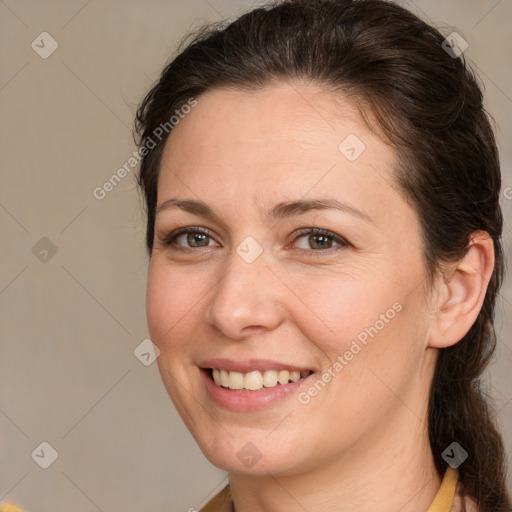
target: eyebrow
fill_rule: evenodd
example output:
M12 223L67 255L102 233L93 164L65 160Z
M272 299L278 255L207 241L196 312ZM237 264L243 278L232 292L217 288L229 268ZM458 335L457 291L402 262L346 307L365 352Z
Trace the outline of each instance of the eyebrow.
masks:
M376 224L366 213L348 204L332 198L317 198L319 199L287 201L276 204L266 215L270 220L279 220L297 215L303 214L312 210L316 210L335 209L352 215L374 225ZM208 205L202 201L187 199L172 198L165 201L157 207L155 215L165 210L176 207L196 215L200 215L214 219L222 223L220 216Z

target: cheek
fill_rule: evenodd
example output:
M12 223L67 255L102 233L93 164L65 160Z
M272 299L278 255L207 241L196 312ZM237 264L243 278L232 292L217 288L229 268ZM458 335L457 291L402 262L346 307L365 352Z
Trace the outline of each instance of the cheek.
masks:
M373 275L369 274L363 279L347 275L334 275L329 272L322 276L308 276L293 285L296 294L301 300L296 302L297 306L293 316L302 332L327 355L331 360L349 349L353 340L359 340L362 345L375 333L386 330L401 308L396 299L402 294L389 283L379 283Z
M404 394L411 375L417 371L422 352L421 333L425 326L420 314L422 306L421 293L419 288L411 292L408 278L382 271L379 276L367 272L365 279L339 276L336 280L332 275L319 279L302 279L302 285L296 284L297 293L309 307L295 310L294 318L300 329L316 349L322 369L320 379L325 378L325 386L315 382L316 389L308 388L299 399L303 403L307 403L313 423L324 416L323 410L327 408L335 421L340 421L340 429L350 418L359 418L360 423L371 423L370 410L377 416L389 407L394 396L388 388Z
M153 342L161 351L178 350L179 335L177 335L193 312L193 306L198 300L194 295L195 287L190 284L190 279L186 282L180 277L180 273L166 267L156 260L152 260L149 267L146 297L146 313L149 331Z
M148 326L152 341L162 350L162 334L172 326L172 319L165 313L173 311L173 308L169 308L168 299L169 301L167 283L164 279L161 279L159 273L155 270L155 266L151 262L148 277L146 295L146 314Z

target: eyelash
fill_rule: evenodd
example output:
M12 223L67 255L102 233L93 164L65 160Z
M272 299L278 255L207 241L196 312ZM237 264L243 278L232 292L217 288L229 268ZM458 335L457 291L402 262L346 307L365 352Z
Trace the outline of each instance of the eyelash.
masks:
M335 242L339 244L339 246L323 250L324 249L297 249L300 251L314 257L328 255L335 251L348 248L351 244L343 238L330 231L319 228L306 228L298 230L296 238L293 240L294 242L298 239L306 235L322 235L330 238ZM182 228L169 234L162 239L162 244L166 247L172 247L176 239L183 234L198 233L205 235L211 238L213 238L209 230L201 227L188 227L186 228ZM205 249L209 246L202 248L183 247L178 245L178 248L174 247L172 248L176 250L193 251L201 249Z

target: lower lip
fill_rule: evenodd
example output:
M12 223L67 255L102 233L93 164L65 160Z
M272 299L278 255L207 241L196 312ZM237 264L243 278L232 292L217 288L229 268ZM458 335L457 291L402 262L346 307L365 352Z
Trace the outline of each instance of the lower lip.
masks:
M234 411L246 412L247 411L255 411L269 408L281 402L293 394L307 381L316 374L314 373L297 381L282 385L279 384L270 388L263 388L257 391L248 391L232 390L216 385L206 370L201 369L201 375L205 382L206 389L216 404L224 408Z

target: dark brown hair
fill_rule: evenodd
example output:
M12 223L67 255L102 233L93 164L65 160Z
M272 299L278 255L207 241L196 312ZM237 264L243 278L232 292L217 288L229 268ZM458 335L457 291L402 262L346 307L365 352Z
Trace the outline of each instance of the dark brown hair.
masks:
M441 33L404 8L384 0L285 0L254 9L230 23L210 24L183 41L175 57L164 69L159 80L145 97L137 112L135 126L140 148L147 147L158 127L166 123L179 107L208 90L221 87L257 90L278 81L297 81L318 85L327 91L341 93L353 101L370 127L395 148L399 160L395 173L398 189L418 214L422 228L424 260L429 282L433 282L442 262L456 262L466 253L473 232L480 230L488 232L494 242L495 266L480 314L468 333L454 346L440 350L431 387L428 414L429 439L437 470L442 476L447 466L441 454L454 441L470 455L458 469L465 492L475 500L481 512L499 512L511 509L505 483L505 457L503 445L479 380L495 349L494 309L505 269L501 241L502 215L499 203L501 180L498 153L488 114L483 107L481 90L463 55L457 58L448 52ZM159 168L166 137L162 137L142 159L138 180L145 197L147 212L147 245L150 255L153 242Z

